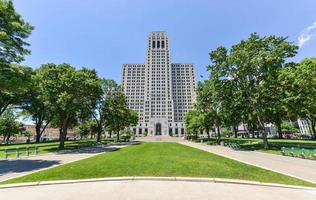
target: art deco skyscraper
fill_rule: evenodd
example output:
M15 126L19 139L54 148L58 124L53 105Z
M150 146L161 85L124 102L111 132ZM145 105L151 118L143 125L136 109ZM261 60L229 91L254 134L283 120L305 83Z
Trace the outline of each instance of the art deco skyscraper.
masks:
M175 135L180 136L185 134L184 123L184 115L193 105L197 96L195 92L196 86L194 64L171 64L168 33L164 32L151 32L148 37L147 64L123 64L123 83L124 89L127 99L127 105L139 113L139 122L138 126L132 128L136 135L141 135L145 134L154 135Z

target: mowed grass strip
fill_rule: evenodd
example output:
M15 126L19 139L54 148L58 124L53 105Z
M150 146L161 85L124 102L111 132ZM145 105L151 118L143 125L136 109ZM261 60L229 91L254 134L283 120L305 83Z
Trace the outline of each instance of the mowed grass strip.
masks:
M316 185L299 179L287 176L271 171L263 169L226 158L200 150L175 143L143 143L138 145L133 145L113 152L105 153L86 159L61 166L2 182L2 184L41 181L80 179L110 177L133 176L158 176L205 177L226 178L233 179L250 180L264 182L285 184L307 186L315 187Z

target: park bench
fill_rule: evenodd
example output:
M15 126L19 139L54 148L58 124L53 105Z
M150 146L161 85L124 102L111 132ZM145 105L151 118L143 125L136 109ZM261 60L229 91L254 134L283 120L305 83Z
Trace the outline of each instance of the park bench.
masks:
M13 154L18 158L21 156L19 155L25 154L26 156L30 156L32 154L37 155L39 151L39 148L36 146L32 147L20 147L4 149L3 151L4 153L4 159L7 160L9 156Z

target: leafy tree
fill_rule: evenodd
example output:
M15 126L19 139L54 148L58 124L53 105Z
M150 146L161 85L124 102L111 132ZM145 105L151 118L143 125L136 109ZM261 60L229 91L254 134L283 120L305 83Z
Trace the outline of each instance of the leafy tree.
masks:
M87 115L91 114L91 109L95 109L97 101L100 95L101 91L99 80L95 71L96 70L90 70L85 68L78 70L68 64L54 65L56 64L47 64L42 66L38 75L43 81L39 82L40 87L45 89L43 96L45 101L49 102L53 116L52 125L60 128L60 141L59 148L64 148L64 144L67 134L67 129L75 125L79 119L87 118Z
M216 129L218 142L220 142L220 125L221 127L223 121L222 118L220 111L220 107L221 103L218 98L219 96L219 91L216 90L217 85L221 83L216 79L214 78L210 80L206 80L204 83L200 83L198 89L198 96L196 105L197 109L197 110L201 116L200 117L201 123L203 121L202 126L206 131L208 135L208 139L210 139L209 131L215 127Z
M20 104L22 102L23 98L22 98L28 91L30 87L31 81L31 76L32 72L31 68L13 64L9 64L3 65L0 64L0 116L3 114L8 107Z
M114 80L106 79L101 79L100 82L102 90L102 93L99 98L96 105L96 108L92 114L92 115L94 119L97 124L98 129L97 134L97 142L100 142L102 133L104 132L105 120L105 113L103 113L105 104L105 102L107 95L112 93L113 91L118 89L119 87L119 86Z
M36 142L40 142L40 139L47 126L48 126L52 119L51 110L49 102L45 98L45 88L40 87L44 85L40 84L40 82L44 80L42 76L42 72L43 68L39 69L35 70L31 80L31 86L30 86L28 91L24 97L24 101L21 103L20 108L23 109L22 114L28 117L31 117L35 124L36 140Z
M300 131L301 130L297 128L293 125L294 124L287 121L283 121L281 125L282 127L282 133L289 134L299 133Z
M316 139L316 77L316 58L307 58L303 60L297 65L295 65L283 69L280 78L283 82L286 88L286 95L284 101L285 106L290 117L301 118L305 119L308 121L313 138Z
M189 135L193 134L195 139L199 138L198 137L199 132L204 130L204 128L202 122L202 118L203 116L195 109L194 109L187 112L185 118L185 125L187 134L189 134Z
M122 135L121 133L123 139L125 140L123 141L129 141L132 136L133 136L133 139L135 137L134 133L130 128L126 128L122 131Z
M0 19L0 66L3 67L3 64L6 64L14 62L18 63L24 60L24 55L30 54L30 51L24 47L29 46L29 44L25 41L29 36L34 28L30 24L25 22L21 16L16 12L14 7L12 1L6 0L0 0L0 12L1 10Z
M78 133L79 134L81 139L85 137L85 138L89 136L89 134L91 139L92 139L94 135L98 132L98 125L94 120L90 120L79 124L76 128L76 133Z
M271 122L280 127L280 125L284 111L282 107L282 101L281 90L278 86L278 80L280 71L286 64L285 59L296 55L297 46L286 41L287 37L282 37L270 36L261 38L258 34L254 33L246 40L242 40L239 44L233 45L229 52L225 47L220 47L216 50L210 53L212 63L209 67L211 74L210 81L214 82L215 92L215 99L218 99L220 106L230 105L234 106L231 113L236 113L239 111L243 123L247 124L252 132L257 129L263 129L265 124ZM230 104L227 98L222 98L223 81L228 80L233 82L236 89L232 94L238 104ZM268 148L267 132L263 132L264 147ZM223 111L230 110L228 106Z
M124 94L121 88L119 88L109 93L106 97L105 102L102 113L106 123L106 127L110 130L116 131L115 132L117 136L117 141L119 141L119 137L120 131L126 128L127 127L135 125L138 123L138 113L128 108L126 104L126 99Z
M21 128L22 128L22 124L18 122L17 121L16 117L14 114L12 109L10 108L6 110L0 118L0 134L3 138L3 142L7 144L10 140L11 137L19 133Z
M0 0L0 12L1 10L0 19L0 87L0 117L9 106L18 104L21 100L20 96L22 96L26 93L28 86L30 73L31 69L25 67L12 64L13 63L18 63L24 60L24 55L31 53L26 47L30 45L25 41L29 36L34 28L22 19L22 18L15 10L12 1L4 0Z

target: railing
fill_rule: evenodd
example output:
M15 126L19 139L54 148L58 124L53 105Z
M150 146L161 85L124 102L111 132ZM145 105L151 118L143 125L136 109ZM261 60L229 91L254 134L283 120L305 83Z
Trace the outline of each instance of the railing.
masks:
M39 152L39 148L36 146L32 147L21 147L5 149L3 150L4 152L4 159L7 160L9 156L13 154L17 158L19 158L21 154L25 154L26 156L30 156L32 154L37 155Z

